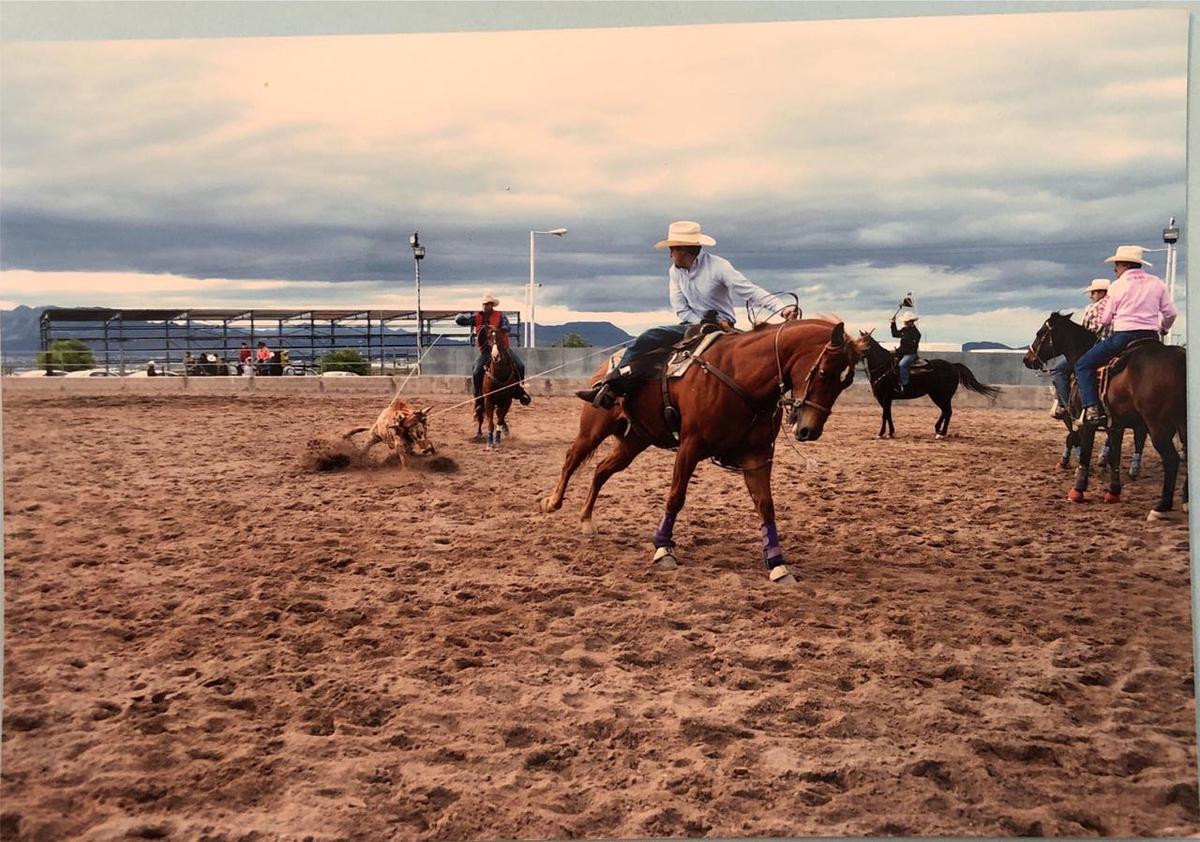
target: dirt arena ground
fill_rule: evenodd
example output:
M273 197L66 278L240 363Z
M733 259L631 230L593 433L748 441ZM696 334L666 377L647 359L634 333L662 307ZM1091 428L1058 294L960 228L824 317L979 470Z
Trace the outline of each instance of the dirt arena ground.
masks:
M782 543L802 582L789 590L769 585L759 559L759 528L741 479L705 463L676 528L683 567L671 572L651 570L649 537L661 513L672 454L651 451L608 485L597 508L598 537L581 537L575 523L590 465L555 516L537 513L536 499L550 490L576 423L577 401L542 398L513 414L513 437L494 455L471 443L463 410L435 417L432 436L460 470L425 474L388 465L322 473L304 469L305 442L372 421L385 401L343 398L15 398L4 402L5 656L1 835L6 839L397 839L857 835L1196 835L1199 831L1186 524L1145 522L1162 474L1155 454L1120 506L1066 504L1068 476L1055 469L1062 435L1042 411L960 410L948 441L932 441L932 405L897 409L898 440L875 442L876 410L838 408L819 443L779 448L774 483Z

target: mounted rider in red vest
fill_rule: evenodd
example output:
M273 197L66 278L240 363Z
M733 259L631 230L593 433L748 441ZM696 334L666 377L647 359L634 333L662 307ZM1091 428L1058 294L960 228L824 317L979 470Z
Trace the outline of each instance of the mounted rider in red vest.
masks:
M487 326L498 327L507 331L511 329L507 316L495 308L499 303L498 299L489 294L482 300L482 310L472 313L461 313L456 316L456 325L472 327L472 340L480 352L473 370L473 394L477 400L481 398L484 373L489 357L488 349L482 345L482 327ZM513 359L519 379L523 382L516 384L515 391L518 399L522 405L530 405L531 399L523 386L526 369L523 361L510 346L509 351Z

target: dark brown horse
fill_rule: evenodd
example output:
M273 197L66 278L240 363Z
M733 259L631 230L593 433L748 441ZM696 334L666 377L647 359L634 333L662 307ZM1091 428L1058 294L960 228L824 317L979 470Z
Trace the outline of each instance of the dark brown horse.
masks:
M894 426L892 418L892 404L894 400L907 400L928 395L942 412L934 425L935 439L945 439L953 412L952 399L960 384L966 388L993 400L1000 394L1000 388L980 383L966 365L939 359L926 360L926 366L911 371L909 386L903 394L897 394L899 375L897 360L894 354L884 348L867 332L859 332L869 343L865 360L873 393L882 410L881 426L877 438L894 437Z
M482 400L475 403L478 438L482 438L482 426L485 416L488 424L487 444L489 449L497 449L503 436L509 435L506 419L516 394L515 386L520 382L516 366L509 348L509 338L507 329L485 325L480 331L479 347L490 356L485 368L482 384Z
M1038 331L1023 358L1024 365L1029 369L1044 370L1046 362L1062 354L1073 370L1076 361L1097 342L1096 334L1070 319L1071 313L1052 312ZM1069 469L1071 453L1080 449L1080 431L1076 429L1076 422L1082 412L1077 389L1072 385L1063 421L1067 434L1059 467ZM1101 470L1109 467L1119 471L1119 461L1112 462L1112 444L1116 441L1118 455L1124 432L1124 427L1110 425L1108 437L1097 465ZM1135 480L1140 473L1147 429L1140 421L1133 426L1134 452L1128 475Z
M1130 350L1117 373L1110 376L1101 397L1108 410L1111 448L1110 457L1109 485L1104 498L1106 502L1119 502L1121 491L1120 457L1121 453L1121 431L1138 423L1144 423L1163 464L1163 486L1159 501L1149 513L1148 520L1164 519L1172 509L1180 461L1174 442L1176 435L1186 443L1186 356L1183 347L1166 345L1150 340ZM1070 502L1083 503L1088 485L1090 464L1096 431L1096 427L1084 426L1081 430L1081 455L1074 485L1067 495ZM1186 511L1187 499L1187 482L1185 477L1181 498Z
M722 337L682 377L670 380L665 390L678 413L678 438L664 417L664 389L661 377L639 384L611 410L583 407L577 436L566 455L559 481L553 493L540 502L544 512L560 509L569 480L581 463L609 436L617 436L617 445L597 467L580 517L584 534L595 534L591 513L603 484L651 445L678 450L665 514L653 536L655 565L664 568L677 566L672 528L684 504L689 480L700 461L712 457L725 466L740 470L761 520L764 557L772 582L789 583L796 581L786 568L776 529L770 479L775 441L786 411L789 426L798 442L818 440L837 397L852 382L855 364L865 351L866 341L847 338L842 322L813 319L760 326L746 332ZM593 377L593 383L605 373L603 368Z

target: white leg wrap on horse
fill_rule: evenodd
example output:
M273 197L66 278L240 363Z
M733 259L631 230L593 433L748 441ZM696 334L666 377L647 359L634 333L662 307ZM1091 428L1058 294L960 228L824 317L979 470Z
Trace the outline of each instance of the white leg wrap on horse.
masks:
M664 568L672 568L678 566L678 561L672 551L672 548L666 547L660 547L656 549L653 558L653 563L657 566Z

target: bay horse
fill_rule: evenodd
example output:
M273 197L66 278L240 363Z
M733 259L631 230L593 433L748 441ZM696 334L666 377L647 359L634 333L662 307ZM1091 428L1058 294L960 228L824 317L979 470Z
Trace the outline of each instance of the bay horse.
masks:
M865 362L873 394L882 408L881 426L877 438L894 438L894 424L892 418L892 404L894 400L908 400L928 395L942 412L934 425L935 439L942 439L946 437L953 411L952 400L960 384L970 390L994 400L1001 390L997 387L983 384L977 379L966 365L941 359L925 359L926 366L911 370L909 386L903 394L897 394L899 372L895 355L879 344L869 332L859 332L867 342Z
M1023 358L1024 365L1029 369L1044 370L1049 360L1062 355L1073 369L1077 360L1098 341L1096 335L1071 319L1071 313L1052 312L1039 329ZM1083 412L1073 375L1072 386L1063 422L1068 432L1059 466L1063 469L1069 468L1071 452L1081 447L1081 436L1075 422ZM1120 470L1119 451L1123 440L1124 428L1111 426L1098 463L1100 470L1110 468L1115 471ZM1145 443L1148 433L1147 426L1139 419L1132 427L1134 438L1134 451L1129 472L1130 479L1136 479L1140 473ZM1113 461L1113 441L1117 443L1118 459Z
M1105 502L1119 503L1121 491L1120 452L1124 429L1143 423L1163 463L1163 484L1160 498L1148 515L1147 520L1164 519L1172 509L1180 459L1174 441L1177 434L1186 445L1186 358L1184 348L1152 341L1140 342L1122 355L1122 361L1109 377L1100 395L1107 409L1110 438L1109 486L1104 495ZM1084 503L1090 473L1090 464L1096 431L1096 427L1084 426L1080 430L1080 462L1074 484L1068 493L1068 501ZM1061 314L1053 313L1042 327L1050 342L1071 342L1064 337L1077 330L1086 330ZM1182 492L1183 505L1187 506L1187 482L1185 477ZM1040 345L1029 350L1036 358L1042 353ZM1067 345L1055 345L1061 352Z
M853 380L855 364L865 350L865 341L848 339L843 323L824 319L807 319L760 325L750 330L721 337L680 377L664 381L661 375L635 385L611 410L583 406L577 436L566 454L558 484L540 503L543 513L559 510L570 478L583 461L608 437L617 436L616 445L596 468L579 520L584 534L594 535L593 510L602 485L614 474L627 468L650 445L677 450L665 514L653 535L655 567L674 568L678 563L673 532L676 519L685 502L688 484L700 460L712 458L725 467L740 470L761 521L763 555L770 581L788 585L797 581L785 565L776 527L770 478L776 437L785 418L797 442L816 442L838 396ZM678 420L677 431L667 419L668 399ZM607 372L604 365L592 377L593 384Z
M489 449L498 449L502 436L508 435L507 416L516 395L515 386L520 382L516 366L509 348L509 333L505 328L486 325L480 329L479 347L490 356L485 368L482 384L482 399L475 402L475 416L477 424L477 440L483 440L482 427L485 416L488 424L487 445Z

